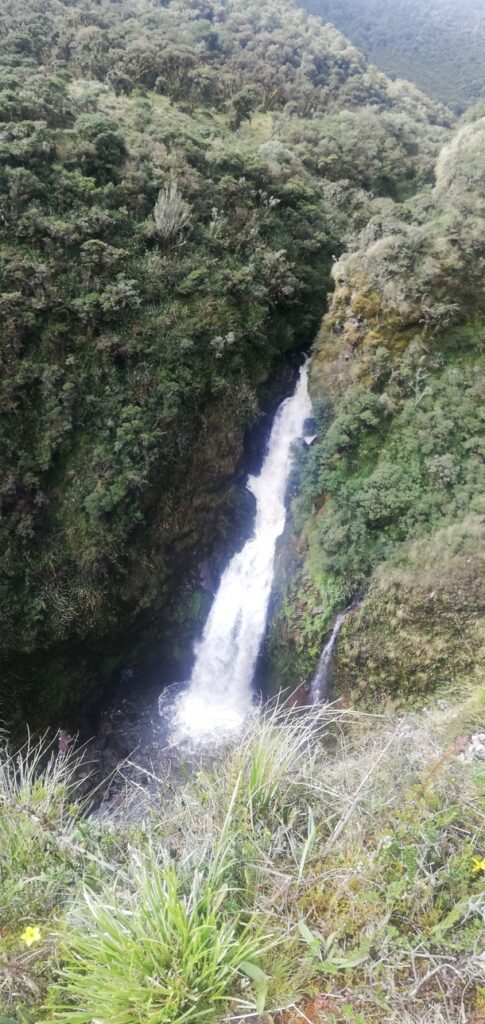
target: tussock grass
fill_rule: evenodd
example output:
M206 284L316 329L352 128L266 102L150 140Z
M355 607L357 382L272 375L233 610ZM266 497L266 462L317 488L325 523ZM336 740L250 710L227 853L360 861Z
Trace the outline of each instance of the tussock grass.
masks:
M470 702L401 718L360 714L335 708L313 708L307 713L277 707L252 719L243 738L216 763L205 765L175 792L173 799L141 824L111 822L82 844L99 862L74 890L65 889L66 902L49 923L58 961L46 963L44 985L55 975L44 1010L35 1020L115 1024L163 1024L167 1021L215 1021L268 1011L286 1024L306 1014L309 1020L428 1024L458 1024L466 1013L473 1022L482 1010L484 897L481 871L474 869L485 853L480 764L460 757L465 741L458 728L470 721ZM110 870L103 867L107 849L112 850ZM478 713L473 696L473 722Z
M19 923L50 912L76 873L76 868L72 861L74 834L83 812L83 803L77 796L79 785L78 771L79 759L67 751L63 753L57 750L57 738L52 742L42 739L36 742L29 738L25 746L15 753L11 752L4 738L0 750L0 911L3 924L11 922Z
M130 1024L134 1021L156 1024L218 1019L226 1003L230 984L235 984L240 971L250 970L261 939L251 920L245 925L236 911L230 916L223 912L223 903L232 896L225 877L228 871L227 850L221 848L217 859L209 863L205 872L200 865L187 862L181 868L161 859L152 851L134 864L132 875L133 888L130 895L116 890L108 901L105 890L97 898L86 894L86 910L73 919L72 931L59 985L53 991L50 1002L54 1019L69 1024L89 1024L95 1017L107 1024Z

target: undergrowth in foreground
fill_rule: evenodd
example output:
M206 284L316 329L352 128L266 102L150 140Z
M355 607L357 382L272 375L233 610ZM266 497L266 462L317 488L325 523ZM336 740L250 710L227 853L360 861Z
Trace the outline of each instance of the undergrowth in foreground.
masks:
M46 759L43 746L31 746L13 756L3 749L0 774L0 905L1 911L0 1020L11 1022L61 1021L65 1024L157 1024L219 1020L264 1012L285 1024L299 1020L449 1024L480 1020L485 997L483 940L485 844L480 799L484 781L483 762L469 757L467 738L483 717L483 694L469 700L396 719L321 707L308 712L278 710L252 720L242 741L215 765L205 765L166 802L152 794L142 821L129 821L130 792L124 822L88 817L76 794L76 765L64 753Z

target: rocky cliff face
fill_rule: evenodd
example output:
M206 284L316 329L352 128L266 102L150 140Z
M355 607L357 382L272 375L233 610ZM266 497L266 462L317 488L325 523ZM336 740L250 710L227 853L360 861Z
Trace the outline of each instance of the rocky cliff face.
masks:
M383 202L349 252L334 267L335 290L318 339L312 366L312 388L320 434L301 468L302 494L294 508L298 555L296 573L288 580L271 630L270 647L279 666L289 666L286 678L297 681L310 672L335 610L361 590L365 597L341 631L336 647L334 670L335 692L415 700L434 687L446 687L473 675L483 655L483 598L479 561L484 490L482 438L483 426L483 246L484 210L481 186L485 148L485 121L471 117L437 159L436 185L405 203Z
M466 516L463 520L435 531L431 536L403 545L395 559L386 561L373 572L364 601L343 626L333 673L334 692L344 694L349 700L367 705L383 702L395 707L423 705L435 691L447 692L451 696L479 683L483 668L485 626L483 614L484 606L483 522L480 516Z

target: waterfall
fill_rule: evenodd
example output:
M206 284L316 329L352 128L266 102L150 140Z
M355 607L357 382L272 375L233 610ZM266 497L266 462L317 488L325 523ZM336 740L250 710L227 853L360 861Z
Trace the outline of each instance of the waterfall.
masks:
M348 611L344 611L337 616L330 637L321 654L316 671L311 683L310 692L310 699L312 703L318 703L326 700L329 688L329 671L332 655L336 640L342 624Z
M273 578L274 561L277 539L283 532L286 515L285 497L292 461L292 444L304 436L305 421L312 415L312 409L308 389L308 361L302 366L294 394L281 403L275 417L260 474L248 477L247 487L256 499L256 513L253 533L240 551L234 555L223 574L201 638L195 648L195 662L188 685L175 699L169 709L163 693L160 702L160 714L170 714L171 742L193 746L216 746L238 735L254 700L252 686L256 663L264 633Z
M330 667L335 644L342 625L349 613L351 612L358 606L360 599L356 599L354 602L337 615L331 633L330 637L322 651L315 674L311 682L310 689L310 702L316 704L327 700L330 684Z

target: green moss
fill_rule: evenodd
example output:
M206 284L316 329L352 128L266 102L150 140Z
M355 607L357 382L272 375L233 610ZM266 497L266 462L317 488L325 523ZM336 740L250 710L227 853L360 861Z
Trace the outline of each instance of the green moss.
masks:
M475 516L441 529L422 540L406 544L372 574L368 590L359 608L346 621L336 647L334 674L334 688L352 699L371 707L378 701L389 701L398 706L423 705L435 691L444 695L462 692L479 682L485 651L485 624L483 618L483 567L477 554L483 547L483 529L480 517Z

